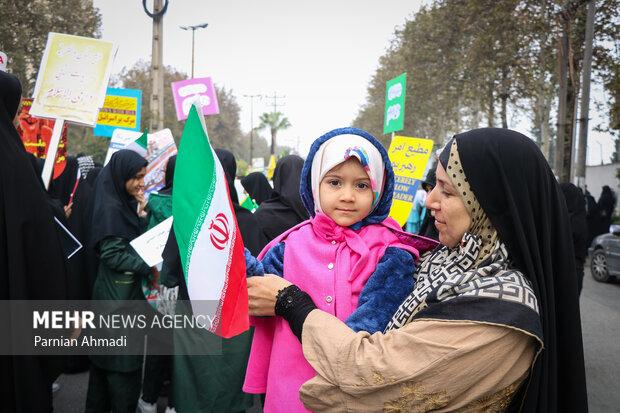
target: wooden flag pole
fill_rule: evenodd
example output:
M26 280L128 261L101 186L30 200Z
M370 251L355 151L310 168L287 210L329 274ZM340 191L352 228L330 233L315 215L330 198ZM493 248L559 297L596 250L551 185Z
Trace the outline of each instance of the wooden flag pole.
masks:
M65 123L64 119L56 119L54 125L52 136L49 144L43 169L41 176L46 190L48 189L52 174L60 139L62 134L63 128Z

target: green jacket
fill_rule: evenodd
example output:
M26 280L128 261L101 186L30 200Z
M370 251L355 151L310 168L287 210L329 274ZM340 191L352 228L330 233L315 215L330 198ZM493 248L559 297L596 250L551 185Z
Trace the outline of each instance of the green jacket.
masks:
M162 194L156 193L158 192L154 192L149 195L148 203L149 209L149 217L148 230L172 216L172 195Z
M115 237L108 237L101 241L98 246L99 252L99 265L98 274L94 285L93 296L93 300L124 300L145 299L142 290L142 278L150 274L151 269L130 245L128 241L124 239Z
M142 278L150 274L151 269L134 250L126 239L115 237L107 237L98 244L99 258L99 268L93 291L93 300L106 300L110 301L125 300L142 300L147 305L142 289ZM112 356L94 355L89 357L93 363L104 370L119 372L132 372L142 367L142 355L116 355Z

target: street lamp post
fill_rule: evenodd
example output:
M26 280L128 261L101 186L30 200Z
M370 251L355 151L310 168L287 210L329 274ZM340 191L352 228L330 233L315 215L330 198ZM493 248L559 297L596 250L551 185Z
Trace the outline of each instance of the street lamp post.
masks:
M194 46L195 30L201 28L205 28L208 26L208 22L203 24L191 26L180 26L181 29L186 30L192 30L192 57L191 74L191 78L194 78Z
M253 124L253 98L257 97L262 99L262 95L258 94L254 94L256 95L244 95L244 97L249 97L251 100L251 126L250 153L250 163L248 164L252 165L253 153L253 129L254 131Z

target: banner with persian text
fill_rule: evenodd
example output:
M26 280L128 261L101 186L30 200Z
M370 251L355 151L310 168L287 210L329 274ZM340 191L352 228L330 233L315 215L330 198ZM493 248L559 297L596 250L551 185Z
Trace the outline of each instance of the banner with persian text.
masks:
M57 33L49 33L45 50L42 59L33 96L34 100L31 109L31 114L37 117L61 119L91 126L95 126L97 120L99 109L104 103L112 63L118 48L112 43L96 39Z
M141 104L142 90L128 89L108 88L103 106L99 111L96 127L94 129L94 136L112 137L115 129L119 128L138 132L140 131L141 109Z

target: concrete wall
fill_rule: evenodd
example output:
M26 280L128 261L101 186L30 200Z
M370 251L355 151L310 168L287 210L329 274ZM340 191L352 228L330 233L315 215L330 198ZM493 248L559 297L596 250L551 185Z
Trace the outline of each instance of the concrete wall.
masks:
M620 182L616 177L616 170L620 167L620 163L616 163L607 165L587 166L586 169L586 185L588 190L597 202L601 194L603 185L607 185L620 196ZM616 213L619 212L617 206Z

